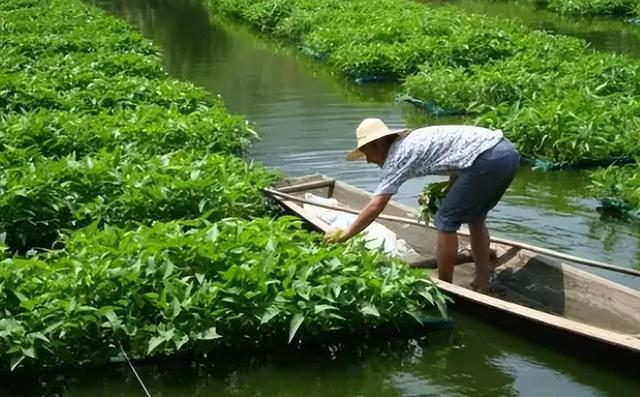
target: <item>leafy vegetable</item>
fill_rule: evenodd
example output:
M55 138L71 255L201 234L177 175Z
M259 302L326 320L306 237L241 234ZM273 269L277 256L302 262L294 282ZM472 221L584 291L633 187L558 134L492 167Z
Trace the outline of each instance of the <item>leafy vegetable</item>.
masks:
M226 346L243 347L306 340L331 330L362 332L369 328L416 318L416 313L435 310L434 305L444 312L446 299L424 275L377 251L366 250L364 240L357 239L346 245L321 245L322 235L305 231L298 219L284 217L277 220L261 218L250 221L227 219L213 224L204 220L160 223L131 230L109 227L99 232L96 225L77 231L66 243L66 248L27 259L17 258L4 259L0 267L0 310L4 314L0 324L0 358L24 365L52 365L102 359L115 352L107 346L122 344L140 357L167 354L186 349L195 350Z
M305 231L300 222L289 218L272 220L261 189L274 181L275 173L238 157L256 135L243 119L228 114L221 101L191 84L170 79L162 69L158 50L126 25L77 0L7 0L0 3L0 32L3 56L0 60L0 309L0 358L9 368L50 366L102 360L116 353L112 347L120 344L140 357L225 346L242 347L303 340L338 330L362 332L370 327L398 324L408 318L419 320L422 310L446 312L446 299L433 284L403 264L367 249L361 239L344 246L323 247L321 236ZM287 2L274 2L272 15L259 5L251 9L255 20L277 20L291 10Z
M421 218L426 221L430 219L432 214L436 213L447 193L448 187L448 181L436 182L426 185L418 199L418 203L421 208Z
M212 221L227 217L248 217L265 215L267 209L261 190L274 181L275 175L258 166L252 166L235 157L226 155L201 155L197 152L174 152L159 156L146 156L113 152L101 152L81 159L70 156L57 160L40 159L4 169L0 181L0 231L6 233L6 241L10 249L22 252L32 248L50 248L55 239L68 229L75 229L92 223L120 225L206 216Z

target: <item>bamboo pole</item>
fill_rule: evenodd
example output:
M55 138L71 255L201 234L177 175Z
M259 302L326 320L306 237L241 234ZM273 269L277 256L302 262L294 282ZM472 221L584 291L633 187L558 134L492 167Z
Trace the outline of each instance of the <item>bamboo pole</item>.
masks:
M640 276L640 271L629 268L623 267L579 257L559 252L549 249L507 239L497 238L491 238L492 242L511 246L527 250L552 257L558 258L588 266L626 274L636 276ZM285 193L275 190L266 188L264 191L272 195L296 202L313 205L318 207L357 215L361 211L352 209L332 206L313 202ZM416 219L386 215L381 214L377 217L380 219L412 225L429 227L435 230L435 226L431 223L422 222ZM465 236L469 236L469 231L459 231L458 234Z

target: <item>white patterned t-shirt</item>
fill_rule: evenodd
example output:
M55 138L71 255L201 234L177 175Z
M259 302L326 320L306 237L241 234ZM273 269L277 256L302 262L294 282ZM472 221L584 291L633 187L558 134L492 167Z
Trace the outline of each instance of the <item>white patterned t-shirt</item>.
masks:
M444 174L468 168L481 153L493 147L503 138L502 130L492 130L480 127L459 125L431 126L414 130L405 136L401 136L394 141L390 147L382 169L381 182L375 191L374 195L387 194L395 194L405 181L412 178L428 175Z

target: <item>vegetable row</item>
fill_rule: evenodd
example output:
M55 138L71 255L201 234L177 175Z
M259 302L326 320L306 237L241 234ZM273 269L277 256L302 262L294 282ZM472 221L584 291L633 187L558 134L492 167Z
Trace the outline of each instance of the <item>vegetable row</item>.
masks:
M347 245L321 246L321 236L304 231L299 220L285 217L276 220L260 218L251 221L227 219L212 223L204 220L160 222L131 229L91 226L77 231L66 243L65 249L29 258L6 258L0 265L0 310L4 314L0 322L0 355L14 367L37 360L39 367L100 360L119 354L119 343L132 354L141 357L185 351L207 351L221 346L238 348L271 346L302 339L324 338L332 332L356 332L362 337L372 328L423 322L425 307L439 307L444 314L446 302L433 283L403 263L366 248L362 239Z
M640 18L640 1L636 0L530 0L539 6L543 6L557 13L576 16L611 16L615 17Z
M221 346L243 347L291 342L335 332L421 321L423 310L445 311L445 300L432 283L399 262L365 248L362 239L343 246L321 246L321 237L291 218L276 219L261 191L278 177L262 166L244 161L241 156L256 134L242 118L228 114L221 100L188 83L173 80L163 71L157 49L126 25L77 0L5 0L0 5L0 173L0 234L3 246L0 275L0 359L12 369L95 362L118 354L119 345L137 357L212 349Z

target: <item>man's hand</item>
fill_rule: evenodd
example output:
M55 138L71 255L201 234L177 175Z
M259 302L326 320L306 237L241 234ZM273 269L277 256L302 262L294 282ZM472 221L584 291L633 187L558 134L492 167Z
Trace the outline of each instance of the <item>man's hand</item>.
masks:
M346 230L338 229L326 233L324 241L328 243L337 243L344 242L348 240L359 233L372 223L378 215L382 212L393 194L382 194L374 196L360 213L353 224L350 225Z
M324 237L324 242L329 244L334 243L339 243L344 241L340 238L343 236L344 230L339 228L334 230L333 230L326 233Z

